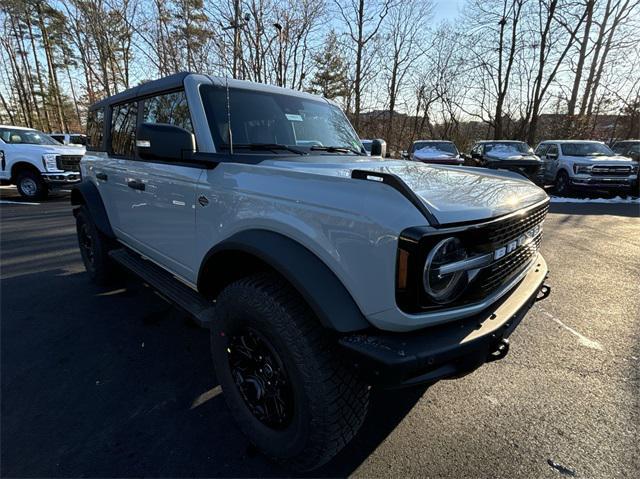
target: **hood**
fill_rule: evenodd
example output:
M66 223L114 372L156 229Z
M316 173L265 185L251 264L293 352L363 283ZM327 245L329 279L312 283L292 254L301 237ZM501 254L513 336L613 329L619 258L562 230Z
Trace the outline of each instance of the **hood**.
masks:
M482 220L504 215L539 202L547 198L545 191L513 172L468 167L436 165L412 161L394 160L375 161L369 158L343 163L326 163L328 156L322 156L322 163L308 162L271 161L265 162L277 167L297 170L315 174L349 177L354 169L393 174L399 176L418 196L441 224L447 224Z
M529 162L534 161L538 162L541 161L539 157L535 155L529 154L508 154L504 155L487 153L485 156L489 159L493 160L497 160L504 161L502 160L513 161L527 161Z
M15 152L19 151L24 153L31 152L35 154L46 154L69 155L77 156L80 155L84 155L86 151L85 147L61 145L47 145L25 144L13 144L11 145L16 148Z
M420 160L449 160L454 159L458 157L458 155L454 153L445 152L437 149L433 147L426 147L415 151L413 155L415 159Z

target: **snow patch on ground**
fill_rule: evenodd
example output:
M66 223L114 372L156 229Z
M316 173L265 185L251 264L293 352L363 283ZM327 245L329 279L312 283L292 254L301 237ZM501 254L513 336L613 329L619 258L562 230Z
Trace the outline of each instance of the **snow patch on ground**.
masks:
M585 203L618 204L622 203L625 204L640 204L640 198L626 197L602 198L579 198L561 197L551 196L550 199L552 203Z

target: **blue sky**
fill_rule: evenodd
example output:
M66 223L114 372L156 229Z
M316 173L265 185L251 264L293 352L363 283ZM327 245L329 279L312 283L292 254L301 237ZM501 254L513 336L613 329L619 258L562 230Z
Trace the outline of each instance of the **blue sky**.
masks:
M464 0L434 0L434 18L437 22L441 20L452 20L458 15L459 11L464 3Z

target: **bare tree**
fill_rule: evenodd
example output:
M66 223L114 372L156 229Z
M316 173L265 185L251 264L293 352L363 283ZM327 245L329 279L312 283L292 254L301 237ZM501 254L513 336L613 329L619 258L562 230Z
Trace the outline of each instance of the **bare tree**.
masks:
M346 2L342 0L334 0L334 4L341 20L347 30L352 50L355 55L354 80L354 127L358 130L360 119L363 85L366 74L363 67L363 61L366 47L377 35L393 3L393 0L350 0Z

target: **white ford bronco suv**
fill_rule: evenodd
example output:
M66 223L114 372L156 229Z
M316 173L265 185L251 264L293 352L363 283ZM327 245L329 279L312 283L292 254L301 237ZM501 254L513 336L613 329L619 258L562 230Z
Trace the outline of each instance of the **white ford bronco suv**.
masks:
M538 251L549 200L545 192L515 173L368 157L348 120L336 104L311 94L254 83L183 73L135 87L91 106L88 118L88 151L81 163L82 182L71 191L81 254L90 278L101 283L114 276L118 264L132 271L210 330L215 373L231 412L244 433L264 454L297 470L310 470L328 461L353 438L365 418L371 386L411 386L464 375L508 354L508 337L535 301L548 296L547 265Z
M80 161L85 152L84 148L65 146L44 133L34 129L24 127L0 125L0 180L4 183L15 184L19 193L26 199L44 199L52 188L68 187L80 181Z

